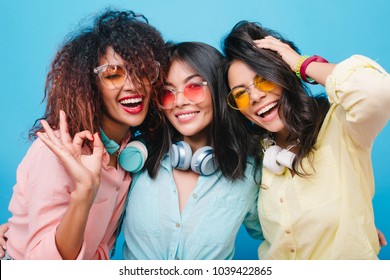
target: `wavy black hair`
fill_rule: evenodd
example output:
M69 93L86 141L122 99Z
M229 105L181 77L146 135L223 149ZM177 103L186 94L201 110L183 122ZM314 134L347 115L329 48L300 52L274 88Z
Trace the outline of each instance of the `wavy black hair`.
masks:
M298 171L298 164L301 164L303 158L307 156L311 163L314 149L319 131L330 106L329 102L325 94L318 95L314 96L309 89L296 75L290 68L290 67L275 51L259 48L254 45L253 41L270 35L289 45L295 50L300 53L294 43L284 38L277 31L262 27L260 23L244 21L241 21L235 25L231 31L222 42L222 48L226 57L224 69L224 77L225 85L228 87L227 73L230 66L234 61L238 60L243 62L259 75L283 88L283 92L280 103L279 113L289 133L286 142L290 145L294 145L299 139L299 148L293 164L293 169L298 175L303 176L308 174L304 169L302 173ZM260 134L264 138L270 133L264 129L259 127L247 126L247 138L254 133ZM242 122L248 122L242 114L232 109L231 114L240 115Z

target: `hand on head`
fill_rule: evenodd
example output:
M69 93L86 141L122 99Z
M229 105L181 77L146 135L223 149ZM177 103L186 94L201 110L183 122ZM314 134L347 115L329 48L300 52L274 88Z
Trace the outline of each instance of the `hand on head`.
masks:
M295 72L296 66L301 57L301 55L299 54L294 50L287 44L271 36L266 36L265 38L257 40L254 40L254 44L258 47L260 48L272 50L278 53L289 66L290 66L291 70Z

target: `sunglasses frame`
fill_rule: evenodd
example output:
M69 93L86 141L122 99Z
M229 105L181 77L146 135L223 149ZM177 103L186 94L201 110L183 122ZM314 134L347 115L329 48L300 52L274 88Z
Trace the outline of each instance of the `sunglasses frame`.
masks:
M124 65L120 64L104 64L94 68L93 71L96 75L97 74L102 83L108 88L112 89L116 89L121 88L129 77L128 73ZM125 77L122 83L118 86L108 85L107 84L104 77L102 77L103 72L110 66L122 68L125 74ZM156 77L149 83L144 83L140 81L137 78L137 83L146 86L154 84L157 80L159 76L159 73L160 63L156 61L154 61L156 68Z
M159 102L160 103L159 106L163 109L171 109L175 107L176 99L177 94L181 92L182 94L183 92L183 96L186 101L191 104L197 104L203 101L205 97L205 93L204 88L206 86L208 86L208 82L204 81L199 81L201 82L192 82L186 85L182 90L178 90L174 88L169 88L169 91L173 94L175 99L174 100L172 104L172 106L168 107L164 106ZM202 86L203 96L202 100L197 102L193 102L187 99L184 93L184 91L188 86L196 84ZM168 89L164 89L162 90L166 90Z
M230 107L235 110L242 110L248 107L250 103L250 95L251 93L250 88L254 86L255 86L255 88L259 90L267 93L271 91L275 88L275 84L273 82L266 80L261 76L257 74L256 74L254 78L253 79L253 83L246 87L239 86L232 89L227 95L227 102ZM232 95L235 90L240 89L238 88L242 88L244 89L242 93L242 94L247 93L249 98L248 99L248 103L245 107L241 108L234 107L234 106L230 104L229 99L232 98L235 100L236 98L233 96ZM273 86L273 88L267 91L264 90L258 87L262 84L267 82L267 83L271 83ZM261 82L256 81L257 79L261 79Z

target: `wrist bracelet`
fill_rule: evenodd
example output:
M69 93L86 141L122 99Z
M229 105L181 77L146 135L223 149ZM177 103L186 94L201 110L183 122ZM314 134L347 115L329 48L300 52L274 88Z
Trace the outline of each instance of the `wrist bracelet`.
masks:
M328 63L328 61L320 56L315 55L313 56L308 58L303 61L301 65L299 70L302 80L308 83L313 84L317 84L317 82L311 78L307 76L306 75L306 70L308 66L311 62L315 62Z
M302 55L296 64L295 67L295 72L298 78L301 79L302 79L300 72L300 68L303 62L308 58L310 57L307 55L303 55L303 57Z

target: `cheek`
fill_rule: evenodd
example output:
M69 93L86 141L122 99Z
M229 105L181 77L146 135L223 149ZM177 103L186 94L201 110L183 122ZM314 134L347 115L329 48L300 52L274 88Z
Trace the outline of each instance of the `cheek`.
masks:
M240 110L240 112L244 117L248 119L252 119L252 115L249 111L247 107L246 109L242 110Z
M164 110L163 113L164 111L164 115L168 121L172 124L174 124L174 117L175 116L171 115L171 110Z

